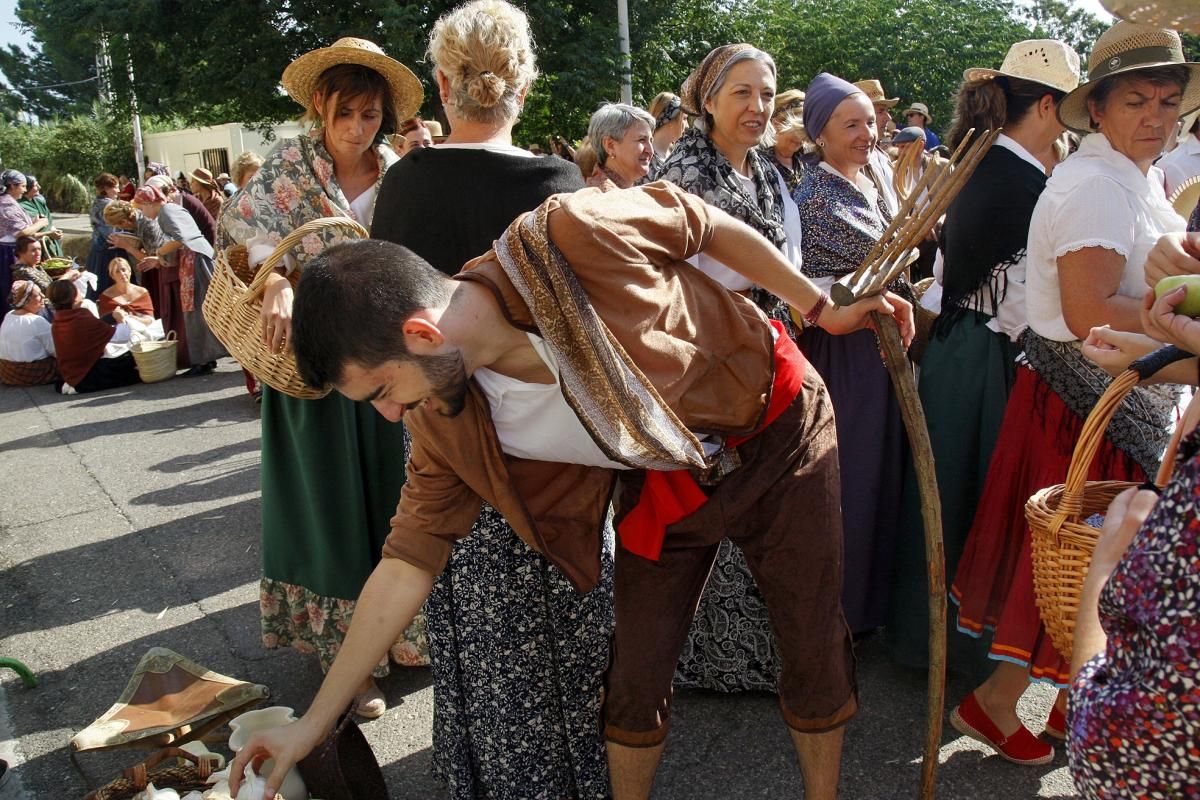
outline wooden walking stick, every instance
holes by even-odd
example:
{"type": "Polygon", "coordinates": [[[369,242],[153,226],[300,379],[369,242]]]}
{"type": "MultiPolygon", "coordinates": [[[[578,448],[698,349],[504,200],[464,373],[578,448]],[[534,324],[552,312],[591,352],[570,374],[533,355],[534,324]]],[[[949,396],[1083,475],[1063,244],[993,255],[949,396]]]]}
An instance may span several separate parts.
{"type": "MultiPolygon", "coordinates": [[[[929,666],[927,696],[927,720],[920,792],[920,800],[933,800],[944,716],[946,663],[946,585],[941,507],[932,447],[914,375],[895,319],[877,312],[872,315],[884,360],[900,405],[903,420],[910,443],[920,493],[927,568],[929,620],[929,666]]],[[[976,138],[969,131],[947,164],[926,170],[877,244],[857,270],[834,285],[830,295],[838,305],[848,305],[881,292],[907,268],[919,244],[947,208],[1001,131],[989,131],[976,138]]]]}

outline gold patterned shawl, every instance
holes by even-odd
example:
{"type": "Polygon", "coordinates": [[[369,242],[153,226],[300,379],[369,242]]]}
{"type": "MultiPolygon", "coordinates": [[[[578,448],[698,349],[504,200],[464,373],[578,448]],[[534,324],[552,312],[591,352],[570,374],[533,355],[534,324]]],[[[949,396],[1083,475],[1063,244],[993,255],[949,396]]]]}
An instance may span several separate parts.
{"type": "Polygon", "coordinates": [[[697,438],[672,411],[597,314],[570,265],[548,237],[548,210],[545,205],[515,221],[496,243],[497,260],[531,312],[546,343],[558,361],[563,394],[585,427],[608,457],[633,468],[669,471],[685,468],[705,469],[710,465],[697,438]]]}

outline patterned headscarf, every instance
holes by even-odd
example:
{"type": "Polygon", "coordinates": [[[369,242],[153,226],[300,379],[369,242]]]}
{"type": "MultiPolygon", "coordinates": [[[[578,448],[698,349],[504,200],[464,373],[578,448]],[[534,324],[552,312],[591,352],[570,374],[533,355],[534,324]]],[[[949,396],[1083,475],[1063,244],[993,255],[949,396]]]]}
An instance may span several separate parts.
{"type": "Polygon", "coordinates": [[[8,186],[16,185],[24,185],[26,180],[25,175],[14,169],[9,169],[0,174],[0,183],[6,190],[8,186]]]}
{"type": "Polygon", "coordinates": [[[35,285],[33,281],[25,280],[18,280],[13,282],[10,295],[8,299],[11,309],[20,309],[27,303],[32,295],[35,285]]]}
{"type": "Polygon", "coordinates": [[[804,124],[809,137],[815,141],[820,135],[837,107],[846,97],[856,93],[862,94],[862,90],[847,81],[831,74],[822,72],[816,76],[807,88],[803,110],[804,124]]]}
{"type": "MultiPolygon", "coordinates": [[[[734,64],[761,51],[746,42],[721,46],[713,49],[683,83],[680,93],[683,110],[693,117],[702,117],[705,112],[705,104],[715,90],[723,81],[725,75],[734,64]]],[[[775,71],[774,63],[768,59],[773,75],[775,71]]]]}
{"type": "Polygon", "coordinates": [[[167,199],[163,192],[157,187],[148,184],[141,187],[135,192],[133,200],[135,205],[159,204],[166,203],[167,199]]]}
{"type": "Polygon", "coordinates": [[[169,169],[163,164],[157,162],[149,161],[146,167],[146,172],[151,173],[156,176],[158,175],[169,176],[169,169]]]}
{"type": "Polygon", "coordinates": [[[681,110],[681,100],[677,97],[672,97],[660,113],[656,116],[654,130],[656,131],[677,117],[681,110]]]}

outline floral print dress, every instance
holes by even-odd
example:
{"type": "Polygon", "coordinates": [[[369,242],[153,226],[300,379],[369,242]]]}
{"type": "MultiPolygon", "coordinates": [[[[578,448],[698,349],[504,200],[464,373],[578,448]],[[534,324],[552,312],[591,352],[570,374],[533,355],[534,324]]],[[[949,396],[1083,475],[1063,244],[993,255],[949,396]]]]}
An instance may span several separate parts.
{"type": "Polygon", "coordinates": [[[1107,637],[1106,650],[1087,662],[1075,678],[1070,694],[1069,764],[1076,788],[1085,798],[1200,798],[1200,431],[1194,431],[1182,442],[1176,474],[1102,590],[1098,612],[1107,637]]]}
{"type": "MultiPolygon", "coordinates": [[[[404,480],[404,426],[387,422],[367,403],[355,403],[335,392],[319,400],[299,400],[265,388],[262,406],[262,576],[260,602],[263,645],[268,648],[287,647],[317,654],[324,670],[332,664],[349,626],[357,596],[378,560],[404,480]]],[[[259,262],[298,226],[318,218],[335,216],[356,217],[336,179],[333,162],[318,131],[279,143],[267,157],[259,173],[225,206],[218,225],[217,248],[222,252],[238,244],[247,246],[252,262],[259,262]]],[[[395,662],[413,666],[429,663],[423,616],[419,616],[391,650],[395,662]]],[[[293,251],[288,268],[298,268],[330,246],[348,239],[343,228],[309,234],[293,251]]],[[[398,159],[388,147],[378,147],[379,178],[372,191],[377,191],[386,171],[398,159]]],[[[387,673],[386,660],[375,672],[377,677],[387,673]]],[[[357,221],[369,228],[370,218],[357,221]]]]}

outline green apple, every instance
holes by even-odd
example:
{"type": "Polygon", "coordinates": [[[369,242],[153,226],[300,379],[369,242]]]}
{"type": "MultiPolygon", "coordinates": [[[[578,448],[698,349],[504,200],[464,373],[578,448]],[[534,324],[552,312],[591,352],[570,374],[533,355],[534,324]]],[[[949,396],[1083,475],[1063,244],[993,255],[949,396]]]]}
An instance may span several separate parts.
{"type": "Polygon", "coordinates": [[[1200,316],[1200,275],[1196,274],[1170,276],[1162,279],[1156,284],[1155,289],[1156,298],[1160,298],[1181,286],[1186,287],[1187,292],[1185,297],[1175,308],[1175,313],[1195,318],[1200,316]]]}

